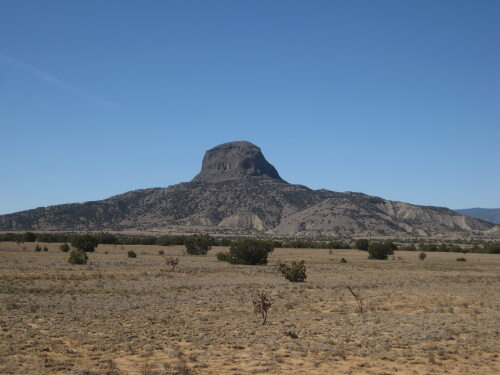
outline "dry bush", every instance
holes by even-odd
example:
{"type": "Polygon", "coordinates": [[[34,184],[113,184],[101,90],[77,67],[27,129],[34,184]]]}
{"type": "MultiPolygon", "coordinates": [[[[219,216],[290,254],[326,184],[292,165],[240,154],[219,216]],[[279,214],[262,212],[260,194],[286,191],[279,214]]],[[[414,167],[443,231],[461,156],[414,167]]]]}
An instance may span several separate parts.
{"type": "Polygon", "coordinates": [[[82,264],[86,264],[88,260],[88,257],[84,251],[78,250],[72,250],[70,253],[68,261],[71,264],[77,264],[81,265],[82,264]]]}
{"type": "Polygon", "coordinates": [[[291,330],[289,330],[284,332],[285,336],[289,337],[293,339],[298,339],[299,337],[297,333],[291,330]]]}
{"type": "Polygon", "coordinates": [[[177,266],[179,262],[179,258],[178,257],[176,258],[170,257],[165,259],[165,264],[168,266],[170,266],[172,272],[176,271],[175,270],[176,265],[177,266]]]}
{"type": "Polygon", "coordinates": [[[264,326],[265,322],[266,324],[268,311],[274,302],[270,297],[265,291],[260,291],[255,294],[252,298],[252,302],[254,306],[254,312],[256,315],[261,314],[263,320],[262,323],[264,326]]]}

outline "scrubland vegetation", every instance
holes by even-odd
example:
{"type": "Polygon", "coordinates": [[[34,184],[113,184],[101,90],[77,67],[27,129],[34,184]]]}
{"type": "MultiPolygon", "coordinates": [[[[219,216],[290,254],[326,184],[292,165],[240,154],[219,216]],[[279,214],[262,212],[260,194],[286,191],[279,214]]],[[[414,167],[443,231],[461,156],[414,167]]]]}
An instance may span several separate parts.
{"type": "MultiPolygon", "coordinates": [[[[100,232],[83,234],[71,233],[40,233],[27,232],[23,233],[0,233],[0,242],[7,241],[22,243],[38,242],[53,243],[72,243],[74,247],[78,248],[84,251],[91,251],[99,244],[130,245],[153,245],[162,246],[185,245],[188,253],[195,255],[203,255],[213,246],[228,246],[247,237],[214,237],[207,234],[203,235],[172,235],[154,236],[117,234],[106,232],[100,232]],[[87,245],[89,250],[83,249],[87,245]]],[[[261,239],[274,248],[333,249],[350,249],[367,250],[371,243],[385,243],[394,245],[395,249],[409,251],[483,253],[500,254],[500,240],[454,240],[434,242],[426,242],[421,239],[410,240],[406,239],[391,239],[382,241],[363,239],[309,239],[305,238],[281,239],[269,238],[271,239],[261,239]]]]}
{"type": "Polygon", "coordinates": [[[0,374],[255,374],[259,373],[314,374],[499,374],[498,343],[500,336],[500,259],[498,255],[469,253],[459,255],[467,262],[456,261],[457,253],[429,252],[423,262],[418,252],[394,250],[387,260],[370,260],[367,251],[345,250],[276,248],[266,256],[267,264],[243,265],[217,261],[216,253],[231,254],[228,247],[215,246],[204,256],[187,254],[184,246],[101,244],[92,252],[82,252],[89,258],[86,264],[70,264],[59,243],[30,243],[2,242],[0,246],[0,374]],[[292,268],[307,267],[307,278],[292,283],[280,273],[279,264],[292,268]],[[139,255],[134,260],[126,258],[129,250],[139,255]],[[36,245],[49,251],[33,252],[36,245]]]}

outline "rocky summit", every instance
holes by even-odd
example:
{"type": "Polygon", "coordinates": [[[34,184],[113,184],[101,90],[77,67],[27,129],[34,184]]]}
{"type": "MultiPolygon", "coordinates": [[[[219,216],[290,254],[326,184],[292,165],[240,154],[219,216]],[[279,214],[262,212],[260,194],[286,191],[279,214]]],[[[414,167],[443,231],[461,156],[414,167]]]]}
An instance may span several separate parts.
{"type": "Polygon", "coordinates": [[[196,182],[201,182],[212,183],[239,179],[243,177],[250,176],[268,177],[279,180],[282,180],[276,169],[266,160],[259,147],[249,142],[243,141],[236,141],[222,144],[214,148],[207,151],[203,159],[201,172],[191,181],[196,182]]]}
{"type": "Polygon", "coordinates": [[[500,226],[478,219],[462,215],[444,207],[418,206],[353,192],[340,193],[327,190],[313,190],[301,185],[290,184],[283,180],[275,168],[266,160],[259,147],[249,142],[241,141],[222,144],[206,152],[200,173],[191,181],[163,188],[155,188],[132,191],[99,201],[51,206],[0,216],[0,231],[20,230],[67,231],[137,231],[153,233],[185,233],[208,232],[214,234],[263,234],[273,236],[337,236],[382,238],[387,237],[496,237],[500,236],[500,226]]]}

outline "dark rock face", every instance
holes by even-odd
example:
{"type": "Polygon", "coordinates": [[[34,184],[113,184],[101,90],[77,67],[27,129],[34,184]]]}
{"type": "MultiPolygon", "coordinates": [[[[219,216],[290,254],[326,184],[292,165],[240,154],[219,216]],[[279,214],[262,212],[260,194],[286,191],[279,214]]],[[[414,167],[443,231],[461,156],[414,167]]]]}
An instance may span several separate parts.
{"type": "Polygon", "coordinates": [[[201,172],[191,181],[210,183],[233,180],[248,176],[254,176],[267,177],[283,181],[277,171],[265,158],[261,152],[260,148],[249,142],[243,141],[224,143],[211,149],[206,152],[202,164],[201,172]]]}

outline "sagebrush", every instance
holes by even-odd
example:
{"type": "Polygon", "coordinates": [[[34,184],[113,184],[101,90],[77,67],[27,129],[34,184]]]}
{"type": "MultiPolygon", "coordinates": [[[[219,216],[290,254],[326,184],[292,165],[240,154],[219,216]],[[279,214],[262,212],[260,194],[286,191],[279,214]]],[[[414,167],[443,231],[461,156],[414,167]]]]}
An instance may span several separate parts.
{"type": "Polygon", "coordinates": [[[289,267],[287,264],[279,264],[278,268],[282,275],[288,280],[292,282],[303,282],[307,279],[305,262],[306,261],[302,260],[299,262],[294,261],[289,267]]]}

